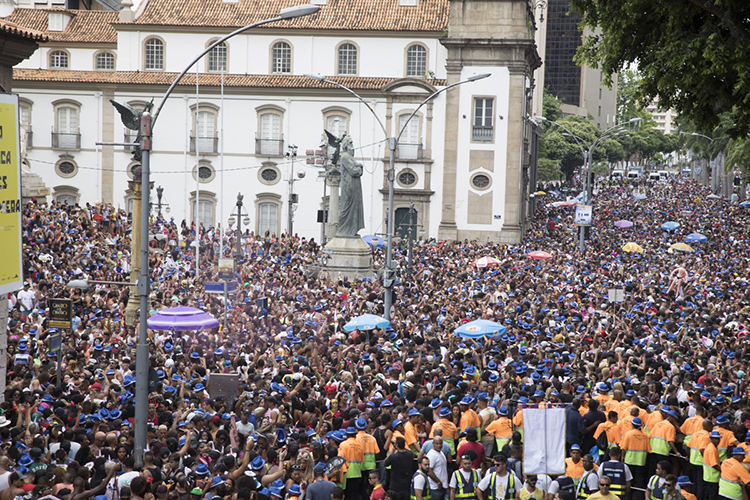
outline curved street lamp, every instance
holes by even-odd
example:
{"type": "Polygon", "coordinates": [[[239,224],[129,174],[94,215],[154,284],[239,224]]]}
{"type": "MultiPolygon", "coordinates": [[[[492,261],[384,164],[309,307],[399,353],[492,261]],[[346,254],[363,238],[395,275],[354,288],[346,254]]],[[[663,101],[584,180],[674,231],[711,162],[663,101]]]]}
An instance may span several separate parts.
{"type": "Polygon", "coordinates": [[[394,195],[395,173],[395,152],[397,144],[410,121],[423,106],[440,94],[456,86],[475,81],[491,76],[490,72],[469,77],[465,80],[454,83],[435,91],[421,102],[404,123],[401,129],[395,138],[390,137],[384,125],[367,101],[351,89],[339,83],[327,79],[321,75],[306,74],[303,76],[322,82],[334,85],[348,92],[365,105],[375,118],[380,126],[386,138],[390,152],[388,176],[389,193],[387,218],[388,222],[386,252],[386,260],[383,277],[385,291],[384,296],[384,318],[391,321],[390,309],[392,304],[392,292],[393,280],[391,276],[393,271],[392,252],[392,247],[394,228],[394,195]]]}
{"type": "MultiPolygon", "coordinates": [[[[147,319],[149,288],[149,266],[148,251],[149,211],[141,209],[141,266],[137,283],[137,287],[140,298],[140,310],[139,333],[136,351],[136,382],[135,445],[134,454],[137,467],[142,465],[143,453],[146,447],[147,427],[149,351],[147,340],[147,319]]],[[[152,130],[165,103],[186,73],[204,56],[220,44],[255,27],[270,23],[315,14],[321,9],[318,5],[300,5],[282,9],[278,16],[253,23],[238,29],[215,41],[199,54],[176,78],[169,87],[153,115],[146,111],[140,115],[140,129],[142,157],[142,186],[150,186],[150,154],[152,138],[152,130]]],[[[134,118],[123,115],[123,121],[134,118]]]]}

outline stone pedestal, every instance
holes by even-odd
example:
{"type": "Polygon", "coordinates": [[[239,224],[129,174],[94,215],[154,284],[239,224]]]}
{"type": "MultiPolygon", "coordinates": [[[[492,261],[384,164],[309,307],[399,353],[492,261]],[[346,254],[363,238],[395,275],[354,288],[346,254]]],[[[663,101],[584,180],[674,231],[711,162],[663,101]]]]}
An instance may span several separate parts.
{"type": "Polygon", "coordinates": [[[372,265],[372,249],[360,236],[355,237],[336,237],[330,240],[325,246],[323,251],[327,257],[327,270],[332,280],[337,280],[346,276],[352,281],[364,278],[373,278],[372,265]]]}
{"type": "Polygon", "coordinates": [[[335,238],[337,234],[339,214],[340,184],[341,175],[337,172],[331,172],[328,176],[326,181],[330,189],[328,220],[328,232],[327,237],[331,239],[335,238]]]}
{"type": "Polygon", "coordinates": [[[36,199],[39,204],[43,204],[47,202],[47,198],[50,194],[50,189],[45,184],[42,178],[37,174],[23,168],[22,173],[22,200],[23,204],[30,202],[32,198],[36,199]]]}

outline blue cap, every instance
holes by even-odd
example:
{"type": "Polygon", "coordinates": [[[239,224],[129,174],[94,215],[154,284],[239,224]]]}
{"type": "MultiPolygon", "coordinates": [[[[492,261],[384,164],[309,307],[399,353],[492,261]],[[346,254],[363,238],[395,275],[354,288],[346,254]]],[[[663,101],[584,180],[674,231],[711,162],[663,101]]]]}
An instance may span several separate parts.
{"type": "Polygon", "coordinates": [[[693,485],[688,476],[679,476],[677,479],[677,484],[680,486],[689,486],[693,485]]]}
{"type": "Polygon", "coordinates": [[[709,437],[712,439],[721,439],[721,434],[717,431],[712,431],[709,437]]]}
{"type": "Polygon", "coordinates": [[[257,457],[253,459],[250,465],[251,469],[254,470],[258,470],[262,469],[265,464],[265,460],[262,457],[258,456],[257,457]]]}
{"type": "Polygon", "coordinates": [[[409,410],[408,415],[410,417],[415,416],[419,416],[422,414],[415,408],[411,408],[413,409],[409,410]]]}
{"type": "Polygon", "coordinates": [[[729,423],[729,419],[724,415],[723,414],[718,416],[716,422],[718,425],[727,424],[729,423]]]}
{"type": "Polygon", "coordinates": [[[364,418],[360,417],[355,420],[355,425],[356,429],[363,430],[367,428],[367,422],[364,418]]]}
{"type": "Polygon", "coordinates": [[[581,449],[579,445],[577,444],[573,444],[570,449],[572,452],[572,450],[576,450],[581,451],[581,449]]]}
{"type": "Polygon", "coordinates": [[[447,417],[451,415],[452,413],[453,412],[449,409],[450,408],[444,407],[439,411],[439,417],[447,417]]]}
{"type": "MultiPolygon", "coordinates": [[[[402,424],[402,421],[398,419],[394,419],[394,420],[392,423],[392,429],[395,429],[397,426],[402,424]]],[[[442,409],[441,412],[442,414],[442,409]]]]}
{"type": "Polygon", "coordinates": [[[209,471],[208,467],[204,464],[200,463],[202,464],[199,464],[195,471],[195,474],[200,476],[204,476],[208,475],[209,471]]]}
{"type": "Polygon", "coordinates": [[[640,427],[643,425],[642,421],[640,417],[636,417],[631,420],[631,424],[635,427],[640,427]]]}
{"type": "Polygon", "coordinates": [[[732,455],[744,455],[746,454],[745,450],[741,447],[734,447],[732,451],[732,455]]]}
{"type": "Polygon", "coordinates": [[[506,406],[501,406],[497,411],[498,414],[503,416],[507,416],[508,414],[508,410],[506,406]]]}

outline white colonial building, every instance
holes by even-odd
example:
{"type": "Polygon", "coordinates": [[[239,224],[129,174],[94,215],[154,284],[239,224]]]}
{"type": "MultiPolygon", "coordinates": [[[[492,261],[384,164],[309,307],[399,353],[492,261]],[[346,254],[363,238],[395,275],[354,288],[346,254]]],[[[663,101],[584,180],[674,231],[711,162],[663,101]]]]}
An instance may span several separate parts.
{"type": "MultiPolygon", "coordinates": [[[[396,224],[405,230],[410,202],[415,204],[420,237],[476,238],[517,241],[528,220],[528,193],[535,174],[530,166],[531,133],[528,124],[533,88],[532,72],[540,63],[533,40],[533,13],[528,0],[317,0],[322,10],[314,15],[254,28],[216,48],[186,75],[166,102],[153,131],[153,152],[151,156],[152,203],[156,203],[155,187],[163,186],[163,198],[176,222],[197,218],[206,225],[228,222],[238,193],[243,193],[252,231],[285,233],[292,207],[294,232],[307,237],[322,237],[317,213],[327,205],[332,186],[324,186],[320,166],[306,152],[320,150],[323,130],[351,135],[365,171],[362,182],[367,225],[360,235],[386,232],[388,148],[382,129],[366,106],[340,88],[303,76],[317,73],[354,90],[365,100],[393,137],[406,125],[396,153],[396,224]],[[408,125],[405,120],[428,95],[445,86],[485,72],[492,76],[454,88],[426,104],[408,125]]],[[[67,10],[47,5],[15,9],[7,20],[47,34],[50,39],[14,70],[14,90],[21,95],[21,125],[27,132],[27,160],[32,171],[40,175],[56,200],[81,203],[101,200],[132,209],[132,194],[127,187],[136,166],[129,147],[98,144],[131,142],[136,134],[124,127],[110,99],[141,109],[152,100],[158,107],[167,88],[192,59],[218,38],[246,24],[276,16],[289,3],[279,0],[144,0],[137,11],[67,10]]]]}

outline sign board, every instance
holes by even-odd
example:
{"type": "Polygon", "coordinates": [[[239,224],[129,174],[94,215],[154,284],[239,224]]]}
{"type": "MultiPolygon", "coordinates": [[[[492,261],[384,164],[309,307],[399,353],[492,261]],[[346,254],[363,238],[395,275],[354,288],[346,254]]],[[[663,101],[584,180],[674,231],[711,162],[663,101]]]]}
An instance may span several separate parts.
{"type": "Polygon", "coordinates": [[[230,280],[234,279],[234,260],[230,258],[218,258],[218,275],[219,279],[224,280],[230,280]]]}
{"type": "Polygon", "coordinates": [[[616,289],[612,288],[608,290],[608,301],[611,303],[619,303],[624,301],[624,289],[616,289]]]}
{"type": "Polygon", "coordinates": [[[20,143],[18,109],[19,95],[0,94],[0,256],[0,295],[21,289],[23,280],[22,258],[21,183],[20,143]]]}
{"type": "Polygon", "coordinates": [[[209,282],[205,284],[205,293],[220,294],[224,294],[224,288],[226,283],[227,289],[227,293],[232,293],[236,292],[237,288],[237,281],[231,281],[229,282],[209,282]]]}
{"type": "Polygon", "coordinates": [[[694,168],[694,173],[696,174],[700,174],[701,172],[701,166],[699,165],[695,165],[694,168]]]}
{"type": "Polygon", "coordinates": [[[239,376],[236,374],[230,374],[212,373],[209,377],[209,384],[208,389],[210,397],[213,399],[220,395],[224,397],[226,408],[232,408],[237,397],[239,385],[239,376]]]}
{"type": "Polygon", "coordinates": [[[390,315],[390,318],[393,319],[396,313],[395,304],[391,304],[389,311],[390,315]]]}
{"type": "Polygon", "coordinates": [[[592,205],[577,205],[574,220],[574,224],[578,226],[590,226],[592,219],[592,205]]]}
{"type": "Polygon", "coordinates": [[[54,334],[49,337],[50,341],[50,351],[54,352],[55,351],[59,351],[61,348],[61,334],[59,333],[55,333],[57,334],[54,334]]]}
{"type": "Polygon", "coordinates": [[[49,326],[53,328],[72,328],[72,301],[69,299],[50,299],[49,304],[50,311],[49,316],[49,326]]]}

